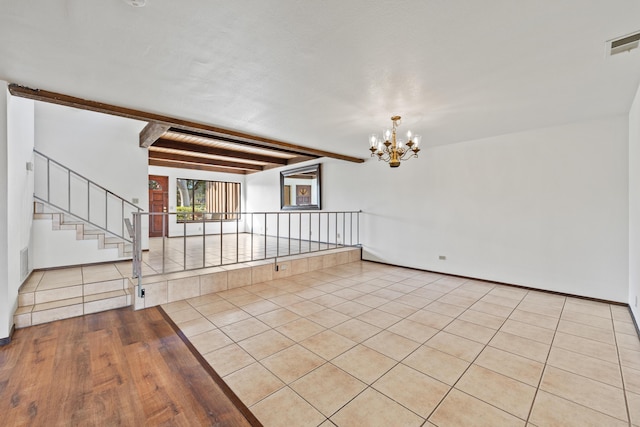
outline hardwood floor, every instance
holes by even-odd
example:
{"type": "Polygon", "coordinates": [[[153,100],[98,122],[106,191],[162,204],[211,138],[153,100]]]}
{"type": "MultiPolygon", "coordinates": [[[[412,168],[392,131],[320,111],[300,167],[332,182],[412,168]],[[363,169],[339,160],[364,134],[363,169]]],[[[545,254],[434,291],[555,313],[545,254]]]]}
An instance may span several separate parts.
{"type": "Polygon", "coordinates": [[[260,425],[250,413],[244,414],[225,393],[177,334],[158,308],[135,311],[124,308],[17,330],[10,345],[0,347],[0,412],[4,426],[110,425],[184,425],[237,426],[260,425]]]}

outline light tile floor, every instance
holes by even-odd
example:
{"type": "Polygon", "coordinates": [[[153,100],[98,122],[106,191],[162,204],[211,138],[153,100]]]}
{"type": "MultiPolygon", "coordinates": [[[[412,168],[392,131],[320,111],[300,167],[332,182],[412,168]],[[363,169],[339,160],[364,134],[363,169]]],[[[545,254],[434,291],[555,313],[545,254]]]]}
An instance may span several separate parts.
{"type": "Polygon", "coordinates": [[[216,371],[265,426],[441,426],[640,426],[640,343],[627,307],[360,261],[346,265],[164,305],[164,309],[216,371]]]}
{"type": "Polygon", "coordinates": [[[247,233],[232,234],[214,235],[166,238],[149,238],[149,250],[143,252],[143,274],[148,275],[165,273],[261,260],[270,258],[301,254],[340,247],[339,245],[303,240],[260,236],[247,233]]]}

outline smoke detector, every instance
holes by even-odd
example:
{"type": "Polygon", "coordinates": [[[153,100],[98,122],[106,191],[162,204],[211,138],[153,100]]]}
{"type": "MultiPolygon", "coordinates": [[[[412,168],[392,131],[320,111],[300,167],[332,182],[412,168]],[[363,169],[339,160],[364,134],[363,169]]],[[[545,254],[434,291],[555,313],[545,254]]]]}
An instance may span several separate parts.
{"type": "Polygon", "coordinates": [[[133,7],[141,7],[145,6],[146,2],[146,0],[122,0],[126,3],[133,7]]]}
{"type": "Polygon", "coordinates": [[[607,41],[607,55],[612,56],[621,53],[630,51],[639,47],[640,43],[640,31],[630,34],[611,40],[607,41]]]}

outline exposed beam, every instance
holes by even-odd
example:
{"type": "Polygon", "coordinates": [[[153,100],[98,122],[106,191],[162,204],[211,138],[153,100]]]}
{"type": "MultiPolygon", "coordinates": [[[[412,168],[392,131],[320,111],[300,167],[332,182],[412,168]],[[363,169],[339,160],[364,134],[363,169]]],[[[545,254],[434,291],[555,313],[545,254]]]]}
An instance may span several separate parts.
{"type": "Polygon", "coordinates": [[[154,159],[149,159],[148,165],[153,166],[169,167],[183,169],[201,170],[205,171],[216,172],[240,174],[244,175],[250,172],[242,169],[224,168],[211,166],[200,164],[196,164],[177,162],[172,161],[168,160],[154,159]]]}
{"type": "Polygon", "coordinates": [[[292,148],[286,148],[271,146],[267,145],[267,144],[234,137],[223,136],[218,134],[214,134],[176,127],[171,127],[169,132],[209,139],[241,145],[243,145],[255,148],[260,148],[284,153],[297,156],[305,156],[311,158],[318,158],[323,156],[317,155],[311,155],[305,150],[296,150],[292,148]]]}
{"type": "Polygon", "coordinates": [[[256,171],[262,171],[264,167],[260,165],[237,162],[233,162],[225,160],[220,160],[183,154],[177,154],[165,152],[153,151],[150,150],[148,154],[150,159],[158,159],[192,163],[202,164],[214,166],[226,167],[249,170],[256,171]]]}
{"type": "Polygon", "coordinates": [[[222,148],[175,141],[168,139],[160,138],[155,142],[154,147],[164,148],[185,151],[195,152],[205,154],[216,155],[263,162],[278,165],[284,165],[288,164],[287,159],[283,158],[232,150],[222,148]]]}
{"type": "Polygon", "coordinates": [[[155,122],[149,122],[143,129],[140,133],[139,137],[140,141],[140,147],[147,148],[155,143],[171,126],[166,125],[155,122]]]}
{"type": "Polygon", "coordinates": [[[277,140],[244,133],[195,122],[129,108],[121,107],[39,89],[29,88],[10,83],[9,90],[12,95],[35,100],[45,102],[129,118],[142,121],[155,122],[187,130],[206,133],[210,135],[225,135],[250,140],[267,147],[286,149],[312,156],[333,158],[358,163],[365,162],[362,159],[293,144],[277,140]]]}

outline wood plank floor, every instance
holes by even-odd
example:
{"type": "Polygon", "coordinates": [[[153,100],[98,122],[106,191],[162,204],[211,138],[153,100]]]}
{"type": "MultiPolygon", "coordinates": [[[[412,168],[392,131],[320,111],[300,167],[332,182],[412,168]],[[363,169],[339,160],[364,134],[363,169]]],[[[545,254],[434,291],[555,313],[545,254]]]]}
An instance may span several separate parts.
{"type": "Polygon", "coordinates": [[[7,426],[118,425],[176,425],[243,426],[256,425],[256,420],[250,413],[245,417],[218,385],[207,370],[203,367],[157,308],[135,311],[124,308],[17,330],[10,344],[0,348],[0,423],[7,426]]]}

